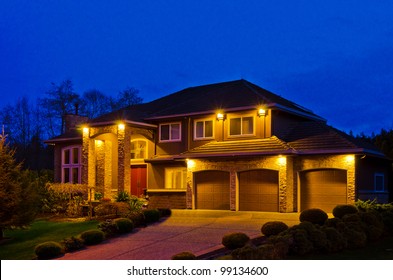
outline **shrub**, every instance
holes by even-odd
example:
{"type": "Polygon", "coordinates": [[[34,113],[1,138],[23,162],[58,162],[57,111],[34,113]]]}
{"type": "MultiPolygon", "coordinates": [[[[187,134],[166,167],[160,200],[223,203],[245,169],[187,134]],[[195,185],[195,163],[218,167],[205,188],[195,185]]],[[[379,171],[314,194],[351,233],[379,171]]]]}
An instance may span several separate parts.
{"type": "Polygon", "coordinates": [[[146,222],[144,214],[140,211],[141,212],[132,212],[128,213],[125,217],[129,218],[132,222],[133,221],[135,227],[146,226],[146,222]]]}
{"type": "Polygon", "coordinates": [[[313,244],[308,238],[307,231],[303,229],[297,229],[292,230],[293,243],[289,246],[289,253],[296,255],[304,255],[310,253],[314,250],[313,244]]]}
{"type": "Polygon", "coordinates": [[[366,235],[357,225],[353,224],[348,224],[345,228],[343,232],[343,234],[347,241],[348,248],[350,249],[354,249],[361,248],[365,246],[367,241],[367,237],[366,235]]]}
{"type": "Polygon", "coordinates": [[[81,237],[84,242],[85,245],[95,245],[100,243],[104,240],[104,236],[105,236],[104,232],[100,230],[96,230],[92,229],[94,230],[88,230],[83,232],[80,237],[81,237]]]}
{"type": "Polygon", "coordinates": [[[73,237],[67,238],[65,238],[62,242],[62,244],[65,250],[65,252],[73,252],[81,249],[84,248],[84,243],[82,239],[81,238],[72,236],[73,237]]]}
{"type": "Polygon", "coordinates": [[[393,211],[386,211],[381,213],[381,217],[384,225],[384,230],[387,232],[393,233],[393,211]]]}
{"type": "Polygon", "coordinates": [[[106,237],[111,237],[117,234],[118,232],[117,225],[111,219],[107,219],[106,221],[100,223],[98,226],[99,229],[104,232],[106,237]]]}
{"type": "Polygon", "coordinates": [[[177,254],[176,254],[171,257],[172,260],[195,260],[196,258],[196,257],[193,253],[189,252],[182,252],[177,254]]]}
{"type": "Polygon", "coordinates": [[[130,219],[126,218],[118,218],[112,221],[116,225],[117,231],[117,233],[122,234],[131,232],[134,228],[134,224],[133,223],[130,219]]]}
{"type": "Polygon", "coordinates": [[[99,217],[112,216],[114,217],[123,216],[127,215],[130,211],[129,204],[125,202],[105,202],[107,203],[102,203],[95,207],[94,209],[95,215],[99,217]]]}
{"type": "Polygon", "coordinates": [[[284,222],[278,221],[272,221],[264,224],[261,229],[262,234],[266,236],[267,237],[274,235],[276,235],[288,229],[288,227],[284,222]]]}
{"type": "Polygon", "coordinates": [[[310,241],[312,242],[314,249],[314,251],[318,252],[322,252],[326,251],[326,249],[328,242],[325,232],[321,230],[319,225],[313,224],[310,222],[301,222],[298,226],[299,229],[303,229],[307,232],[307,236],[310,241]]]}
{"type": "Polygon", "coordinates": [[[307,221],[312,223],[314,224],[323,225],[326,221],[328,218],[328,216],[326,212],[320,209],[316,208],[311,208],[313,209],[307,209],[301,212],[299,218],[301,222],[307,221]]]}
{"type": "Polygon", "coordinates": [[[241,232],[237,232],[235,233],[230,233],[223,236],[222,241],[222,246],[223,244],[226,248],[231,250],[235,249],[240,248],[246,245],[246,244],[250,239],[247,235],[241,232]]]}
{"type": "Polygon", "coordinates": [[[130,201],[131,197],[129,193],[125,191],[119,191],[121,192],[117,192],[119,193],[114,197],[116,202],[126,202],[128,203],[130,201]]]}
{"type": "Polygon", "coordinates": [[[353,214],[358,213],[358,210],[356,206],[352,205],[338,205],[334,207],[332,213],[334,217],[342,219],[345,215],[349,214],[353,214]]]}
{"type": "Polygon", "coordinates": [[[167,208],[160,208],[158,209],[161,217],[167,217],[171,216],[172,212],[171,209],[167,208]]]}
{"type": "Polygon", "coordinates": [[[345,224],[341,219],[337,218],[328,218],[330,219],[326,220],[325,224],[324,224],[325,226],[334,228],[338,230],[340,230],[344,228],[345,226],[345,224]]]}
{"type": "Polygon", "coordinates": [[[145,209],[147,210],[143,210],[142,212],[145,218],[145,222],[147,223],[151,223],[159,221],[160,217],[160,213],[158,209],[145,209]]]}
{"type": "Polygon", "coordinates": [[[341,251],[347,247],[347,242],[345,238],[336,228],[332,227],[325,226],[321,228],[324,232],[326,236],[327,240],[327,244],[326,249],[329,253],[337,252],[341,251]]]}
{"type": "Polygon", "coordinates": [[[261,259],[258,253],[259,253],[257,249],[255,247],[248,245],[246,245],[239,248],[234,249],[231,253],[232,259],[237,260],[256,260],[261,259]]]}
{"type": "Polygon", "coordinates": [[[42,260],[46,260],[51,259],[58,257],[63,254],[63,248],[61,244],[57,242],[49,241],[37,245],[35,248],[35,255],[36,253],[38,259],[42,260]]]}

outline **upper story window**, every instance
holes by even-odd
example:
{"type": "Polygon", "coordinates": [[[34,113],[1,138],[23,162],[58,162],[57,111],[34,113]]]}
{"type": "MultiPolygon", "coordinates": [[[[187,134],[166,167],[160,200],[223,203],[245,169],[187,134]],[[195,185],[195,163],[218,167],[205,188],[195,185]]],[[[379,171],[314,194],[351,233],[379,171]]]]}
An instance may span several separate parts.
{"type": "Polygon", "coordinates": [[[194,123],[194,139],[198,140],[207,139],[212,139],[213,137],[213,120],[196,120],[194,123]]]}
{"type": "Polygon", "coordinates": [[[176,142],[181,141],[181,122],[176,122],[178,123],[174,123],[160,124],[159,129],[159,136],[160,142],[176,142]]]}
{"type": "Polygon", "coordinates": [[[131,159],[146,159],[147,157],[147,141],[142,139],[131,140],[131,159]]]}
{"type": "Polygon", "coordinates": [[[250,116],[246,116],[248,117],[238,117],[230,118],[229,121],[229,127],[230,125],[229,131],[229,135],[232,136],[240,136],[253,135],[254,133],[254,117],[250,116]]]}
{"type": "Polygon", "coordinates": [[[384,175],[383,173],[375,173],[374,176],[374,190],[377,192],[383,192],[385,190],[384,183],[385,180],[384,175]]]}
{"type": "Polygon", "coordinates": [[[62,183],[69,183],[80,184],[81,182],[81,171],[82,167],[81,158],[81,146],[70,146],[62,149],[62,162],[61,166],[62,174],[61,173],[62,179],[62,183]]]}

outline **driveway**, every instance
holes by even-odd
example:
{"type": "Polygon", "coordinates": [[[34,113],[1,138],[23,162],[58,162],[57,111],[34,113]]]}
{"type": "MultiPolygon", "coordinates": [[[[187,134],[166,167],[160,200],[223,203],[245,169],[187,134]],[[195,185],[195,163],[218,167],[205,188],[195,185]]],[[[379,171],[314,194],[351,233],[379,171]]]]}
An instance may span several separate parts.
{"type": "Polygon", "coordinates": [[[265,222],[280,220],[284,222],[289,226],[294,225],[299,223],[299,213],[244,212],[200,210],[172,210],[171,216],[157,223],[152,224],[144,228],[138,228],[132,233],[108,240],[99,245],[91,246],[86,249],[72,253],[68,253],[58,259],[67,260],[169,260],[174,254],[186,251],[191,252],[198,256],[223,247],[221,244],[222,237],[227,233],[234,232],[242,232],[246,234],[251,238],[261,236],[260,228],[265,222]]]}

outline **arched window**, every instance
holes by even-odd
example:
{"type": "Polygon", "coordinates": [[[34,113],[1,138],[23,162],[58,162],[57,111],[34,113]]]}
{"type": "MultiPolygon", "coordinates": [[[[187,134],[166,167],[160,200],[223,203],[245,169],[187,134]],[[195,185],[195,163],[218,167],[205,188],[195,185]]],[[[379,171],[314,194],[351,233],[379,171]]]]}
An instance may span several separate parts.
{"type": "Polygon", "coordinates": [[[136,139],[131,141],[131,159],[143,159],[147,158],[147,141],[143,139],[136,139]]]}

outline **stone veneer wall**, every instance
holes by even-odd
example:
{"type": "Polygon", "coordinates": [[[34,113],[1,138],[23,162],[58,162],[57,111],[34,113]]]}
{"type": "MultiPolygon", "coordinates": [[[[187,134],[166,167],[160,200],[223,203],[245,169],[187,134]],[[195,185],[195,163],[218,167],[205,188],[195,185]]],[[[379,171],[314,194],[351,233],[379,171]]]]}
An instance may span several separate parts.
{"type": "Polygon", "coordinates": [[[94,187],[96,191],[103,192],[104,197],[112,198],[113,192],[112,194],[113,189],[117,189],[117,191],[130,191],[124,188],[130,185],[130,136],[131,132],[129,127],[127,125],[123,130],[116,125],[111,126],[93,127],[83,131],[82,160],[82,183],[89,185],[90,187],[94,187]],[[107,134],[108,133],[113,135],[116,142],[115,143],[109,139],[106,139],[100,135],[107,134]],[[117,171],[113,169],[116,165],[113,166],[115,159],[117,163],[117,171]],[[115,155],[112,148],[116,148],[117,145],[117,151],[115,155]],[[96,142],[95,140],[101,140],[96,142]]]}
{"type": "Polygon", "coordinates": [[[230,209],[234,211],[238,209],[237,201],[238,185],[238,172],[249,170],[262,169],[269,169],[279,171],[279,212],[294,212],[293,196],[295,193],[293,189],[293,184],[289,184],[288,182],[293,182],[293,173],[292,168],[287,168],[288,166],[293,167],[293,159],[289,157],[270,156],[272,157],[260,157],[247,160],[241,159],[234,161],[193,160],[193,164],[188,164],[187,173],[187,208],[191,209],[195,208],[194,204],[195,190],[193,183],[193,172],[212,170],[226,171],[230,173],[230,209]]]}
{"type": "Polygon", "coordinates": [[[353,155],[334,155],[332,156],[305,156],[293,157],[289,156],[285,157],[276,156],[255,158],[247,160],[242,159],[229,161],[197,160],[192,160],[192,164],[188,164],[187,173],[187,191],[186,200],[187,208],[191,209],[195,209],[195,191],[193,179],[193,173],[198,171],[213,170],[226,171],[230,173],[230,210],[238,210],[237,200],[238,190],[238,172],[257,169],[266,169],[277,170],[279,173],[279,212],[294,212],[298,211],[298,172],[307,170],[318,169],[340,169],[347,170],[347,202],[351,204],[355,202],[355,163],[353,155]]]}
{"type": "Polygon", "coordinates": [[[327,168],[336,169],[341,169],[347,171],[347,203],[351,204],[355,203],[355,191],[356,186],[355,175],[355,155],[343,155],[321,156],[317,156],[303,156],[296,159],[294,166],[294,170],[298,172],[303,171],[317,169],[329,169],[327,168]]]}

